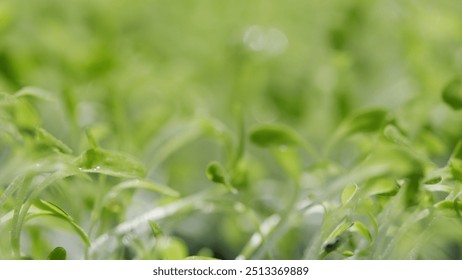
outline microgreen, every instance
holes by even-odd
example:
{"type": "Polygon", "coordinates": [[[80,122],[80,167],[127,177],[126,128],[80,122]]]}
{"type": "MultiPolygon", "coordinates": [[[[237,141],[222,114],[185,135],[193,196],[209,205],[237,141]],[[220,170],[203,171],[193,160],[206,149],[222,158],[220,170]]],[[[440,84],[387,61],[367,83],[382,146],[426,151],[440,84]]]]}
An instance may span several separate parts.
{"type": "Polygon", "coordinates": [[[48,256],[48,259],[51,260],[66,260],[67,256],[67,254],[66,250],[62,247],[57,247],[53,249],[48,256]]]}
{"type": "Polygon", "coordinates": [[[218,5],[208,1],[192,1],[188,4],[161,0],[133,0],[129,6],[109,5],[109,1],[69,1],[65,5],[55,0],[3,0],[0,4],[0,214],[0,259],[316,259],[462,259],[458,245],[462,243],[462,137],[461,128],[462,91],[460,39],[456,33],[462,22],[453,0],[429,1],[394,1],[393,6],[380,1],[280,1],[263,9],[259,1],[227,1],[218,5]],[[435,29],[435,18],[443,19],[435,29]],[[268,29],[279,36],[268,36],[268,29]]]}

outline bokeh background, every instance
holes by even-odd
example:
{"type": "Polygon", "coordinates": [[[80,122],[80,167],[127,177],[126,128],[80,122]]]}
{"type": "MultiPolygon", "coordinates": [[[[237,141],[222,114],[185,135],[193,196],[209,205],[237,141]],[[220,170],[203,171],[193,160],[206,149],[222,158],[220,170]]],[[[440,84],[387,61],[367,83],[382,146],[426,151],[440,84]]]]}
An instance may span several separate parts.
{"type": "MultiPolygon", "coordinates": [[[[55,102],[34,101],[32,113],[37,119],[30,125],[40,125],[67,145],[78,155],[88,148],[88,132],[103,148],[129,154],[143,163],[148,178],[172,187],[185,198],[215,187],[204,173],[210,161],[227,162],[238,144],[241,131],[266,123],[285,125],[296,131],[317,150],[322,150],[342,122],[359,111],[380,107],[393,115],[397,125],[418,153],[424,153],[438,168],[445,165],[462,134],[462,115],[443,102],[441,95],[446,85],[462,73],[462,0],[396,0],[274,1],[150,0],[0,0],[0,91],[11,95],[27,85],[43,89],[55,97],[55,102]]],[[[288,180],[273,158],[266,152],[249,144],[238,168],[242,173],[235,181],[244,190],[238,204],[252,209],[253,214],[237,214],[235,201],[226,194],[201,205],[202,210],[182,211],[158,223],[187,255],[203,254],[226,259],[235,259],[255,231],[252,220],[259,221],[286,208],[288,180]]],[[[453,235],[461,230],[461,223],[437,218],[419,244],[430,242],[430,236],[444,236],[418,254],[409,255],[406,246],[389,251],[377,245],[375,251],[386,251],[387,255],[374,254],[370,246],[361,258],[460,258],[461,238],[453,235]]],[[[313,258],[308,248],[316,238],[322,225],[322,215],[317,212],[303,222],[299,222],[278,241],[274,252],[258,256],[288,259],[313,258]]],[[[47,194],[86,228],[96,192],[91,182],[76,180],[63,182],[65,191],[47,194]]],[[[52,238],[63,241],[71,258],[82,258],[85,250],[74,235],[51,232],[33,224],[25,238],[25,251],[37,258],[43,258],[56,245],[52,238]]],[[[112,209],[106,225],[100,226],[101,235],[116,225],[171,201],[141,189],[123,199],[121,211],[112,209]]],[[[355,165],[362,152],[372,148],[367,140],[346,141],[336,146],[329,159],[346,170],[355,165]]],[[[151,258],[160,256],[132,252],[128,249],[135,242],[127,236],[122,250],[112,243],[93,258],[151,258]]],[[[2,141],[1,166],[21,166],[13,161],[17,156],[8,141],[2,141]]],[[[308,190],[313,184],[312,172],[305,171],[318,163],[311,157],[303,154],[304,184],[308,190]]],[[[412,243],[414,235],[403,235],[398,244],[412,243]]],[[[107,185],[116,184],[108,179],[107,185]]]]}

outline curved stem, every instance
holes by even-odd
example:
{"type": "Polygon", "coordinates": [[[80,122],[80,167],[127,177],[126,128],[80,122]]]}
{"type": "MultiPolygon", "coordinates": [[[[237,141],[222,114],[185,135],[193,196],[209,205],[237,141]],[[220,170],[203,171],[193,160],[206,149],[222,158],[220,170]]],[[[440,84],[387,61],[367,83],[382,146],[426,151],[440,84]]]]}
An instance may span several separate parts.
{"type": "Polygon", "coordinates": [[[282,214],[280,215],[275,214],[266,219],[261,225],[259,231],[254,234],[236,259],[260,259],[269,250],[276,240],[277,240],[287,231],[290,220],[294,215],[301,190],[301,185],[299,181],[301,170],[295,170],[289,166],[285,165],[288,159],[291,162],[293,154],[284,154],[278,153],[276,154],[284,168],[294,184],[294,188],[286,207],[282,214]]]}

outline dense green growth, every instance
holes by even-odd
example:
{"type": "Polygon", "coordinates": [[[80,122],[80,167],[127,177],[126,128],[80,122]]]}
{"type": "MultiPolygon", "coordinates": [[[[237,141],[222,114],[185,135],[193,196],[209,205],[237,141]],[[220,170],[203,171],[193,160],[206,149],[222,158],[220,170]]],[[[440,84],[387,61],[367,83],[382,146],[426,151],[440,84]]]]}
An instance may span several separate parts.
{"type": "Polygon", "coordinates": [[[396,0],[274,1],[154,0],[0,0],[0,259],[344,259],[462,259],[462,112],[462,7],[462,0],[396,0]]]}

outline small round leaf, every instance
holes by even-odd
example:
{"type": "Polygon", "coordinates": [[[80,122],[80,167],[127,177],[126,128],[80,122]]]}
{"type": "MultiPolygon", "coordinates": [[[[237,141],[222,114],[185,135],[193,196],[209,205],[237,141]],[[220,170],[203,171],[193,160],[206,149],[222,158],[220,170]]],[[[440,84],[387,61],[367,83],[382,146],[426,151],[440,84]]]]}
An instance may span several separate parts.
{"type": "Polygon", "coordinates": [[[56,247],[56,248],[52,250],[48,256],[48,260],[66,260],[67,256],[67,254],[66,250],[62,247],[56,247]]]}
{"type": "Polygon", "coordinates": [[[211,162],[207,167],[206,174],[208,179],[213,182],[223,184],[227,185],[226,184],[226,173],[223,167],[217,162],[211,162]]]}

